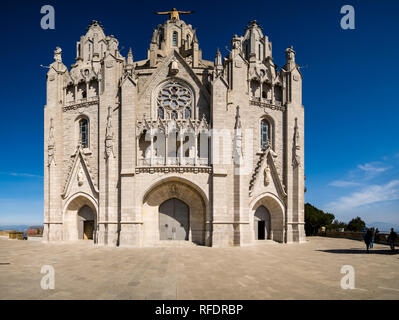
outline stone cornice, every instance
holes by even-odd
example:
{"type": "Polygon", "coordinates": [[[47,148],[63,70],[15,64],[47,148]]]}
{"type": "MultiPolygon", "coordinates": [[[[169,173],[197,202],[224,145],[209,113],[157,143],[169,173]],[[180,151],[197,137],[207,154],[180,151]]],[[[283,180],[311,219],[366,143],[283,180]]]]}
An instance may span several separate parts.
{"type": "Polygon", "coordinates": [[[285,108],[284,106],[280,106],[275,104],[272,104],[265,102],[254,100],[251,99],[250,101],[250,105],[258,106],[259,107],[264,108],[268,108],[272,110],[276,110],[280,111],[285,112],[285,108]]]}
{"type": "Polygon", "coordinates": [[[92,105],[94,105],[98,104],[99,101],[97,97],[96,99],[83,102],[63,107],[63,112],[66,112],[70,110],[76,110],[80,108],[86,108],[92,105]]]}
{"type": "Polygon", "coordinates": [[[206,174],[212,173],[212,167],[206,166],[157,166],[154,166],[150,167],[136,167],[135,170],[135,174],[146,173],[198,173],[208,173],[206,174]]]}

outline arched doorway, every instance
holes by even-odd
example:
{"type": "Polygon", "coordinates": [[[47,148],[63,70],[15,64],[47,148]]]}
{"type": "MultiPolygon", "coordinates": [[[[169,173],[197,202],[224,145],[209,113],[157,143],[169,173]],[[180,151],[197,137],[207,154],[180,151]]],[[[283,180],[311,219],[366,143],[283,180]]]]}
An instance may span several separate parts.
{"type": "Polygon", "coordinates": [[[189,240],[189,207],[182,201],[176,198],[172,198],[162,203],[159,207],[159,228],[160,240],[189,240]]]}
{"type": "Polygon", "coordinates": [[[252,217],[250,221],[252,225],[253,237],[254,240],[265,239],[269,239],[281,243],[285,242],[285,233],[284,229],[285,221],[285,208],[283,203],[276,195],[269,193],[263,193],[251,201],[252,213],[252,217]]]}
{"type": "Polygon", "coordinates": [[[89,206],[85,205],[79,209],[78,214],[78,239],[89,240],[93,240],[94,228],[94,224],[95,216],[93,211],[89,206]]]}
{"type": "Polygon", "coordinates": [[[79,194],[69,198],[65,205],[63,216],[63,237],[65,241],[88,240],[93,240],[96,244],[97,238],[97,204],[94,199],[90,199],[87,195],[79,194]]]}
{"type": "Polygon", "coordinates": [[[254,216],[254,225],[255,239],[260,240],[270,239],[270,230],[271,226],[270,215],[269,211],[262,205],[256,209],[254,216]]]}
{"type": "Polygon", "coordinates": [[[159,181],[143,193],[143,204],[141,211],[143,224],[142,225],[143,245],[153,245],[164,239],[186,240],[199,245],[211,243],[205,237],[211,233],[206,231],[207,203],[207,197],[202,193],[201,189],[189,181],[176,177],[171,177],[159,181]],[[166,228],[165,224],[169,225],[166,228]]]}

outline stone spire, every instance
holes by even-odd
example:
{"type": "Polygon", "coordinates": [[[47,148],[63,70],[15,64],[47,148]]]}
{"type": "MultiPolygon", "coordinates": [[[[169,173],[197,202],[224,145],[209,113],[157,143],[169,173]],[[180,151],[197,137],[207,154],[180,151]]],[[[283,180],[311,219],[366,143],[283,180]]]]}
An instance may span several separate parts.
{"type": "Polygon", "coordinates": [[[126,70],[128,74],[132,75],[133,73],[134,66],[133,63],[133,57],[132,50],[130,47],[129,50],[127,57],[127,61],[126,63],[125,70],[126,70]]]}
{"type": "Polygon", "coordinates": [[[193,44],[194,43],[198,44],[199,43],[197,35],[196,30],[194,30],[193,40],[193,44]]]}
{"type": "Polygon", "coordinates": [[[129,50],[127,58],[127,64],[128,66],[133,65],[133,57],[132,50],[130,47],[129,50]]]}
{"type": "Polygon", "coordinates": [[[222,65],[221,53],[220,52],[219,48],[217,48],[215,60],[215,66],[219,66],[222,65]]]}
{"type": "Polygon", "coordinates": [[[215,70],[217,75],[218,75],[222,72],[223,68],[222,61],[222,57],[219,48],[217,48],[215,59],[215,70]]]}

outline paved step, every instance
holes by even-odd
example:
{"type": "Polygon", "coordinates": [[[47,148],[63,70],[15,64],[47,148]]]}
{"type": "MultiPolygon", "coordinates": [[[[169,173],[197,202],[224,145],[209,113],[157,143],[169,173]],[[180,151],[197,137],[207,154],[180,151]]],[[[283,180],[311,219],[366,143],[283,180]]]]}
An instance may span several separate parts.
{"type": "Polygon", "coordinates": [[[198,245],[190,241],[180,240],[162,240],[154,243],[153,242],[153,246],[156,247],[193,247],[198,245]]]}

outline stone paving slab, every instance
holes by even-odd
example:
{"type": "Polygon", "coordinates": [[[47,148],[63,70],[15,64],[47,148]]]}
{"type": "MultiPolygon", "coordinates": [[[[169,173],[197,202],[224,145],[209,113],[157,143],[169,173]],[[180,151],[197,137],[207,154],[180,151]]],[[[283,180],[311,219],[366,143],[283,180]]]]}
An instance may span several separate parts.
{"type": "Polygon", "coordinates": [[[261,299],[399,299],[399,251],[393,254],[388,251],[388,246],[376,245],[369,254],[365,253],[363,242],[353,240],[317,237],[310,237],[305,244],[258,243],[253,246],[225,248],[213,248],[198,246],[174,246],[151,248],[107,248],[94,246],[92,242],[84,241],[73,243],[45,243],[4,239],[0,237],[0,299],[261,299]],[[55,270],[55,290],[42,290],[39,283],[44,275],[40,273],[42,265],[52,265],[55,270]],[[342,276],[340,272],[342,265],[352,265],[355,270],[355,289],[342,290],[340,284],[342,276]]]}

